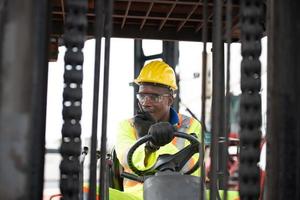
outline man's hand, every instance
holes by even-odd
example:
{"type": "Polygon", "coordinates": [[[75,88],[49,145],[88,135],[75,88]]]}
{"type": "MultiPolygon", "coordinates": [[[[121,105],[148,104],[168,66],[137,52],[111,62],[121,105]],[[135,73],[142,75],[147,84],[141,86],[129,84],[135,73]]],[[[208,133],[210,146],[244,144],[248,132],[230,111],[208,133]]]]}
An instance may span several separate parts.
{"type": "Polygon", "coordinates": [[[152,125],[156,122],[152,116],[147,112],[138,112],[134,117],[133,122],[135,127],[137,131],[137,133],[139,137],[140,138],[148,134],[148,131],[151,125],[152,125]]]}
{"type": "Polygon", "coordinates": [[[155,146],[160,147],[158,146],[163,146],[169,143],[173,140],[175,128],[168,122],[159,122],[152,125],[149,130],[149,133],[152,137],[151,143],[155,146]]]}

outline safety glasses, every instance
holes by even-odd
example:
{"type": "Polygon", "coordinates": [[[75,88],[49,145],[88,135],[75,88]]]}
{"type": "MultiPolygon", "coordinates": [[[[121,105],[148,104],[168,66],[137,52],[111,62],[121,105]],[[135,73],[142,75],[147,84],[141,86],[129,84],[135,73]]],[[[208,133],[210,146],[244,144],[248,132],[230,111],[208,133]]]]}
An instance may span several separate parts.
{"type": "Polygon", "coordinates": [[[156,103],[158,103],[162,101],[163,97],[167,97],[171,95],[169,94],[162,94],[146,93],[137,93],[136,96],[138,100],[142,103],[146,101],[146,99],[149,101],[156,103]]]}

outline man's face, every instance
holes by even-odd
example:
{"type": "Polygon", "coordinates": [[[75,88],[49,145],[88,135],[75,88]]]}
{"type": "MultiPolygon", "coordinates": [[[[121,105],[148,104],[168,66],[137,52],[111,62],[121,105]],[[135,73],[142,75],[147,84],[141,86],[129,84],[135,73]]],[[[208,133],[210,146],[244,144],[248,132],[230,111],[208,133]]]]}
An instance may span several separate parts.
{"type": "Polygon", "coordinates": [[[144,110],[145,111],[149,112],[153,118],[157,121],[166,121],[168,120],[170,107],[171,106],[173,102],[173,98],[170,93],[170,92],[167,88],[151,85],[140,85],[138,94],[137,95],[138,99],[144,110]]]}

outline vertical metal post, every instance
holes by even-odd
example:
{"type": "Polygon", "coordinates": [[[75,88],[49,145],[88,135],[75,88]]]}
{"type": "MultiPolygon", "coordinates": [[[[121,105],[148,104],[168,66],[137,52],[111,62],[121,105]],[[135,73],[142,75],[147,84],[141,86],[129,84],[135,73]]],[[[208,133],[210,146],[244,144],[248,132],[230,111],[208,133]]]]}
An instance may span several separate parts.
{"type": "Polygon", "coordinates": [[[211,156],[211,160],[210,193],[210,199],[215,200],[217,196],[218,183],[218,171],[221,163],[219,159],[221,154],[219,153],[222,149],[219,145],[219,140],[223,139],[224,133],[224,71],[224,50],[222,28],[222,13],[223,1],[214,0],[214,8],[213,31],[213,87],[212,110],[212,133],[211,156]]]}
{"type": "Polygon", "coordinates": [[[44,0],[32,0],[24,1],[10,0],[5,2],[4,7],[0,8],[1,25],[0,60],[0,156],[1,163],[0,168],[0,199],[15,200],[19,199],[30,200],[38,200],[42,199],[43,190],[45,141],[46,98],[47,92],[47,84],[48,62],[47,58],[48,30],[48,1],[44,0]]]}
{"type": "MultiPolygon", "coordinates": [[[[134,42],[134,78],[137,78],[145,62],[145,57],[142,46],[142,40],[138,39],[135,39],[134,42]]],[[[137,111],[138,105],[136,97],[137,91],[138,93],[138,88],[136,84],[133,84],[134,92],[134,113],[138,112],[137,111]]]]}
{"type": "Polygon", "coordinates": [[[299,116],[300,110],[300,77],[300,58],[299,54],[300,50],[300,42],[299,38],[300,32],[300,27],[298,26],[300,19],[300,11],[299,13],[300,2],[290,0],[284,1],[274,1],[268,0],[268,7],[269,11],[268,16],[268,72],[268,111],[267,119],[268,123],[267,130],[267,189],[267,200],[300,199],[300,175],[299,171],[300,163],[300,120],[299,116]]]}
{"type": "Polygon", "coordinates": [[[206,129],[206,91],[207,83],[206,85],[207,79],[207,43],[208,33],[207,29],[208,29],[207,25],[208,19],[208,4],[207,0],[204,0],[203,3],[203,11],[202,9],[203,15],[203,26],[202,39],[203,43],[202,62],[202,81],[201,112],[201,123],[202,127],[201,140],[201,144],[199,148],[200,156],[201,160],[200,161],[201,170],[200,185],[200,200],[206,200],[205,182],[206,178],[205,169],[204,157],[205,151],[204,140],[206,129]]]}
{"type": "Polygon", "coordinates": [[[225,133],[225,142],[222,156],[224,160],[223,159],[224,180],[223,187],[224,185],[224,200],[227,200],[228,177],[229,173],[227,168],[228,158],[228,136],[230,132],[230,103],[231,99],[230,92],[230,64],[231,48],[230,50],[231,44],[231,39],[232,19],[232,0],[227,0],[226,7],[226,33],[227,49],[227,53],[226,74],[226,89],[225,110],[225,129],[224,127],[225,133]]]}
{"type": "Polygon", "coordinates": [[[101,43],[103,35],[104,27],[104,5],[103,0],[98,0],[93,3],[95,3],[95,13],[96,17],[95,30],[95,52],[94,75],[94,82],[93,101],[93,105],[92,128],[91,143],[90,162],[90,166],[89,185],[89,189],[88,200],[96,200],[96,193],[97,171],[97,148],[98,118],[99,96],[100,74],[101,52],[101,43]]]}
{"type": "MultiPolygon", "coordinates": [[[[178,41],[163,41],[163,53],[162,57],[164,61],[170,65],[174,70],[175,72],[175,68],[178,64],[179,54],[179,45],[178,41]]],[[[180,89],[178,86],[177,95],[173,103],[173,107],[178,113],[179,109],[179,105],[180,99],[179,93],[180,95],[180,89]]],[[[176,82],[179,87],[179,82],[180,78],[178,74],[176,74],[176,82]]]]}
{"type": "Polygon", "coordinates": [[[202,39],[203,43],[202,62],[202,89],[201,102],[202,100],[201,109],[201,120],[202,130],[205,131],[206,129],[205,120],[206,122],[206,96],[207,78],[207,43],[208,33],[207,29],[208,13],[208,9],[207,0],[204,0],[203,3],[203,26],[202,39]]]}
{"type": "Polygon", "coordinates": [[[107,130],[107,117],[108,103],[109,81],[109,74],[110,52],[110,42],[112,31],[112,20],[113,4],[114,0],[108,0],[110,1],[105,1],[105,5],[104,8],[106,8],[105,19],[104,32],[105,36],[104,67],[103,93],[102,108],[102,119],[101,142],[101,146],[100,151],[101,149],[100,168],[100,176],[99,180],[100,192],[100,199],[102,200],[106,200],[108,199],[107,166],[106,158],[107,130]]]}

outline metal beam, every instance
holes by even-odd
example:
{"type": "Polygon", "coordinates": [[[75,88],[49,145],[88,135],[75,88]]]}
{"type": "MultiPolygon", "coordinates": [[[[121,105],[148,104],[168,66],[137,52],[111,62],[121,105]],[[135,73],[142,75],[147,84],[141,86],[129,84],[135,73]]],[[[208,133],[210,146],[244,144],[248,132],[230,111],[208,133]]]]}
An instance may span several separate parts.
{"type": "Polygon", "coordinates": [[[46,107],[47,79],[48,65],[47,67],[48,32],[47,28],[48,22],[48,1],[44,0],[29,0],[25,1],[9,0],[3,9],[5,13],[3,21],[0,48],[4,51],[1,51],[0,70],[0,157],[1,161],[0,170],[0,199],[13,200],[21,199],[26,200],[38,200],[42,199],[45,144],[45,125],[46,107]]]}
{"type": "Polygon", "coordinates": [[[300,18],[300,11],[299,13],[300,2],[290,0],[284,1],[276,1],[268,0],[269,11],[268,16],[269,21],[268,26],[268,103],[267,122],[268,120],[267,135],[267,174],[267,199],[273,200],[296,199],[300,199],[300,175],[299,171],[300,163],[300,120],[299,116],[300,110],[300,81],[299,77],[300,73],[300,59],[299,55],[300,49],[300,42],[299,38],[300,32],[300,28],[298,25],[300,18]]]}
{"type": "MultiPolygon", "coordinates": [[[[161,32],[156,26],[148,26],[143,28],[142,30],[134,24],[130,24],[127,22],[125,27],[121,29],[121,24],[114,24],[113,30],[112,37],[140,39],[153,39],[173,41],[193,41],[200,42],[202,37],[201,31],[195,32],[194,27],[184,29],[179,32],[176,32],[176,27],[164,27],[161,32]]],[[[52,30],[52,36],[61,37],[63,30],[63,25],[58,21],[52,21],[52,27],[56,28],[52,30]]],[[[94,29],[94,23],[88,21],[88,26],[87,33],[88,37],[93,37],[94,29]]],[[[212,42],[211,35],[211,27],[208,30],[208,42],[212,42]]]]}
{"type": "MultiPolygon", "coordinates": [[[[221,163],[220,158],[222,151],[222,147],[219,145],[224,145],[224,112],[224,93],[225,89],[224,82],[225,84],[224,73],[224,47],[222,29],[222,11],[223,1],[214,0],[214,12],[213,39],[213,87],[212,110],[212,127],[211,156],[211,160],[210,193],[210,198],[215,200],[217,196],[219,183],[218,174],[220,167],[221,163]],[[219,144],[221,139],[222,137],[222,144],[219,144]]],[[[223,187],[223,185],[220,186],[223,187]]]]}

